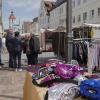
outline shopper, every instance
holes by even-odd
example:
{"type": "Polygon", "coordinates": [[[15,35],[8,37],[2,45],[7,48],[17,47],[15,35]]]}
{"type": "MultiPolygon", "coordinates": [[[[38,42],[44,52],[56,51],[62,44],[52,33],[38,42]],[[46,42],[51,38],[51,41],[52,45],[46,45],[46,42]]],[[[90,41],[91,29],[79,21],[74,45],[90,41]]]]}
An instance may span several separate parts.
{"type": "Polygon", "coordinates": [[[23,53],[25,53],[27,58],[28,63],[29,67],[31,64],[31,57],[29,44],[30,39],[30,35],[25,35],[24,42],[23,43],[23,47],[22,45],[23,49],[23,53]]]}
{"type": "Polygon", "coordinates": [[[0,67],[5,64],[2,63],[1,55],[2,53],[2,40],[0,36],[0,67]]]}
{"type": "Polygon", "coordinates": [[[2,53],[7,53],[6,46],[5,47],[5,42],[6,40],[4,36],[2,39],[2,53]]]}
{"type": "Polygon", "coordinates": [[[31,64],[33,65],[38,63],[38,54],[40,51],[40,47],[39,38],[35,36],[35,35],[31,33],[30,36],[31,37],[29,43],[30,50],[31,60],[31,64]]]}
{"type": "Polygon", "coordinates": [[[15,67],[17,72],[17,68],[19,71],[22,71],[21,64],[21,57],[22,47],[22,43],[21,38],[19,34],[19,32],[15,32],[15,36],[13,40],[13,53],[14,65],[14,69],[15,67]]]}
{"type": "Polygon", "coordinates": [[[13,62],[14,64],[13,59],[13,54],[12,56],[13,52],[13,46],[12,48],[13,42],[13,37],[14,39],[13,34],[13,30],[11,29],[9,29],[6,36],[6,45],[9,55],[9,68],[13,68],[14,67],[13,62]]]}

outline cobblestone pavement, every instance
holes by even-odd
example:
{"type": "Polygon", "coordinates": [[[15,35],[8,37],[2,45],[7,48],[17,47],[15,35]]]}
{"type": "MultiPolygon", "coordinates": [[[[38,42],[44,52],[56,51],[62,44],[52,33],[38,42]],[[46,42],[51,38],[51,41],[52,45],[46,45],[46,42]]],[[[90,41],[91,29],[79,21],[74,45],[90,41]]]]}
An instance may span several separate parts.
{"type": "MultiPolygon", "coordinates": [[[[3,68],[0,69],[0,100],[22,100],[23,96],[23,88],[25,77],[26,70],[24,69],[22,72],[16,72],[13,70],[8,68],[8,62],[7,64],[8,60],[7,62],[8,58],[8,54],[3,55],[5,54],[2,55],[3,63],[5,64],[3,68]]],[[[53,53],[42,53],[44,54],[40,54],[39,57],[39,61],[41,62],[45,59],[49,58],[53,58],[54,57],[53,53]]],[[[26,57],[24,54],[22,57],[22,65],[25,69],[26,67],[27,63],[26,61],[26,57]]]]}
{"type": "Polygon", "coordinates": [[[23,87],[25,76],[25,71],[20,72],[10,71],[4,70],[0,70],[0,100],[22,100],[23,92],[23,87]]]}

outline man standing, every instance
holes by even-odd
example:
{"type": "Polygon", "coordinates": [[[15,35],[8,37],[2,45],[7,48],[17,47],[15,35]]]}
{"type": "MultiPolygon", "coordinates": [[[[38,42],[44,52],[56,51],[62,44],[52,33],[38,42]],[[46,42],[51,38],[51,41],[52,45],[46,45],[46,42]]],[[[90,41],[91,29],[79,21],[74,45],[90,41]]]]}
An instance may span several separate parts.
{"type": "Polygon", "coordinates": [[[29,43],[30,51],[32,64],[33,65],[38,63],[38,54],[40,51],[40,43],[38,37],[37,37],[33,34],[31,32],[31,37],[29,43]]]}
{"type": "Polygon", "coordinates": [[[22,52],[22,41],[21,41],[21,37],[20,37],[19,32],[15,32],[15,36],[13,41],[13,59],[14,59],[14,68],[16,68],[16,71],[17,71],[17,67],[19,69],[19,71],[22,71],[22,69],[21,69],[21,52],[22,52]],[[18,60],[18,61],[17,60],[18,60]],[[17,63],[18,62],[18,63],[17,63]]]}
{"type": "Polygon", "coordinates": [[[13,62],[14,64],[13,59],[13,38],[14,40],[13,34],[13,30],[11,29],[9,29],[6,36],[6,45],[9,55],[9,68],[13,68],[14,67],[13,62]]]}
{"type": "Polygon", "coordinates": [[[0,36],[0,67],[5,64],[2,63],[1,57],[2,51],[2,40],[0,36]]]}

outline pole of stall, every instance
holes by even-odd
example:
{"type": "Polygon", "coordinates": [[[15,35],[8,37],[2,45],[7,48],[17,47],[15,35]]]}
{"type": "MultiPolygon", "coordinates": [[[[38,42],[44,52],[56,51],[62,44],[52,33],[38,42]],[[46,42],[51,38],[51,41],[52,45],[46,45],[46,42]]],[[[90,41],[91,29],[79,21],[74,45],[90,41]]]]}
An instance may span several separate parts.
{"type": "Polygon", "coordinates": [[[72,59],[72,54],[73,50],[72,47],[72,43],[71,43],[73,40],[72,27],[72,0],[67,0],[66,4],[67,2],[66,7],[66,42],[65,40],[66,48],[65,46],[66,52],[66,59],[65,57],[66,61],[66,62],[70,62],[72,59]]]}

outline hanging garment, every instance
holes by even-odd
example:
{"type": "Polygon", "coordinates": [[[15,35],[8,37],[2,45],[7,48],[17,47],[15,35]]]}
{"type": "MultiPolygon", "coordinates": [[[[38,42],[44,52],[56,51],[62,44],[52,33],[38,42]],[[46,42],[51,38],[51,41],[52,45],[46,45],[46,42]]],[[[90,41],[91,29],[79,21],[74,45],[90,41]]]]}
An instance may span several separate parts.
{"type": "Polygon", "coordinates": [[[96,44],[95,44],[94,48],[95,48],[93,57],[92,66],[96,67],[96,70],[100,71],[100,44],[98,43],[96,44]]]}
{"type": "Polygon", "coordinates": [[[87,65],[88,59],[88,48],[86,42],[80,42],[78,43],[74,43],[73,46],[73,59],[78,61],[79,65],[87,65]]]}
{"type": "Polygon", "coordinates": [[[86,42],[81,42],[81,46],[83,54],[83,64],[86,65],[87,65],[88,59],[88,47],[86,42]]]}
{"type": "Polygon", "coordinates": [[[89,73],[92,73],[92,71],[95,67],[93,64],[93,60],[94,52],[95,48],[94,45],[90,45],[92,46],[88,46],[88,63],[87,64],[89,73]]]}

